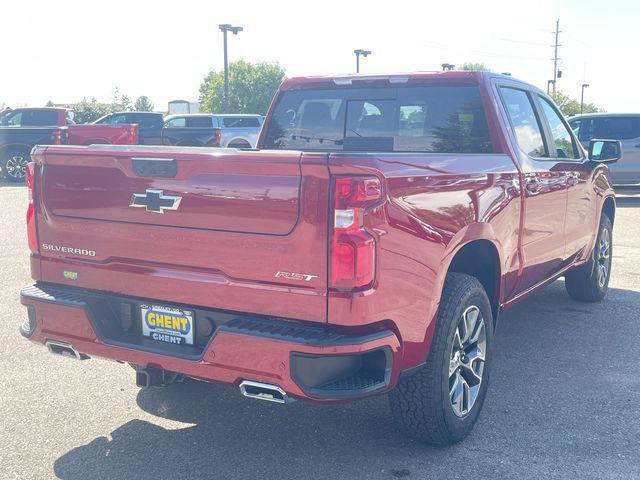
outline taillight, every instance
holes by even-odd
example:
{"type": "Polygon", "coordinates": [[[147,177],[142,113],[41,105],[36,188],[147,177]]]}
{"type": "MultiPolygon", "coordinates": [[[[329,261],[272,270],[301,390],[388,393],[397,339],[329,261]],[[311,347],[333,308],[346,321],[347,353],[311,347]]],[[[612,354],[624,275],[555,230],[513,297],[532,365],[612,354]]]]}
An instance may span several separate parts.
{"type": "Polygon", "coordinates": [[[53,145],[62,145],[62,131],[60,130],[55,130],[52,132],[53,140],[53,145]]]}
{"type": "Polygon", "coordinates": [[[219,129],[214,129],[214,142],[219,146],[221,142],[221,130],[219,129]]]}
{"type": "Polygon", "coordinates": [[[369,286],[373,283],[375,274],[375,240],[365,229],[363,224],[365,211],[381,198],[381,190],[380,181],[374,177],[339,177],[334,179],[333,188],[333,228],[331,248],[331,288],[338,290],[352,290],[361,289],[369,286]]]}
{"type": "Polygon", "coordinates": [[[34,199],[34,180],[35,164],[31,162],[26,165],[25,177],[28,193],[28,205],[26,217],[27,227],[27,235],[29,248],[32,252],[37,253],[38,249],[35,212],[34,199]]]}

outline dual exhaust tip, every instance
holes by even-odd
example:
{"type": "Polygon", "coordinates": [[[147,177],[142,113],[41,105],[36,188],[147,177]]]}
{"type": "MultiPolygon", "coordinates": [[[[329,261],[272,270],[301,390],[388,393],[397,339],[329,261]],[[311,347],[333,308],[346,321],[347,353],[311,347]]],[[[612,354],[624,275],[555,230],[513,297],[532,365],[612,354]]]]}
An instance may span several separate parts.
{"type": "MultiPolygon", "coordinates": [[[[290,402],[291,400],[283,389],[275,385],[247,380],[243,380],[238,387],[243,396],[256,399],[282,404],[290,402]]],[[[55,340],[47,340],[45,344],[50,353],[79,360],[89,359],[88,356],[77,351],[71,344],[55,340]]],[[[139,386],[161,385],[173,382],[153,381],[153,377],[148,370],[137,370],[137,382],[139,386]]],[[[158,373],[165,373],[158,369],[158,373]]]]}

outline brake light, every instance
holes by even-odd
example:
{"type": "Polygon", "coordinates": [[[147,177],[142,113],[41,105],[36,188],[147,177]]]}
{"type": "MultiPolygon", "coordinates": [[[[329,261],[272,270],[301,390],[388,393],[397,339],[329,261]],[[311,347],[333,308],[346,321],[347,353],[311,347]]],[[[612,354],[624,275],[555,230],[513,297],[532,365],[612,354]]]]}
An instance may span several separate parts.
{"type": "Polygon", "coordinates": [[[217,128],[215,129],[214,130],[214,142],[219,146],[221,142],[221,130],[217,128]]]}
{"type": "Polygon", "coordinates": [[[333,207],[334,219],[331,248],[331,288],[338,290],[353,290],[365,288],[372,284],[375,276],[375,240],[364,228],[363,224],[365,211],[381,198],[381,190],[380,181],[374,177],[340,177],[334,179],[333,188],[333,207]]]}
{"type": "Polygon", "coordinates": [[[37,253],[38,249],[35,212],[34,199],[34,180],[35,164],[31,162],[26,165],[25,177],[28,193],[28,205],[26,217],[27,227],[27,236],[29,249],[34,253],[37,253]]]}
{"type": "Polygon", "coordinates": [[[52,132],[53,140],[53,145],[62,145],[62,131],[60,130],[55,130],[52,132]]]}

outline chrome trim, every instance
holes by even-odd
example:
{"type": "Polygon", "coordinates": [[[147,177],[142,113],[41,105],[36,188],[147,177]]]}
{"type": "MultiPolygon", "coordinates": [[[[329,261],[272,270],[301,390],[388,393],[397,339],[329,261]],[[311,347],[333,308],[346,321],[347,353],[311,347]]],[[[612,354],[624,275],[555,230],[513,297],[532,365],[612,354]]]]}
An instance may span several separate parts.
{"type": "Polygon", "coordinates": [[[72,345],[65,342],[54,340],[46,340],[45,345],[50,353],[57,355],[73,358],[77,360],[82,360],[82,356],[72,345]],[[53,348],[57,347],[62,350],[58,351],[53,348]]]}
{"type": "Polygon", "coordinates": [[[239,388],[243,396],[282,404],[286,403],[288,401],[288,397],[285,391],[278,386],[264,383],[246,380],[244,380],[240,383],[239,388]],[[247,392],[247,387],[251,387],[267,391],[263,393],[253,393],[247,392]],[[274,393],[268,393],[269,390],[274,393]],[[279,397],[275,396],[276,393],[279,397]]]}

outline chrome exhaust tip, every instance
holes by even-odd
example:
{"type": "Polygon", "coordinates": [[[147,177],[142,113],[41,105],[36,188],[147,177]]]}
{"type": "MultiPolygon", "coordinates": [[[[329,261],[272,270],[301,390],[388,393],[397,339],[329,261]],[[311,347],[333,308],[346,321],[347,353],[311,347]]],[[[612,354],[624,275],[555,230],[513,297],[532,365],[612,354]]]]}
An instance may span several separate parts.
{"type": "Polygon", "coordinates": [[[47,340],[45,344],[47,348],[51,353],[78,360],[82,360],[90,358],[86,355],[82,354],[76,350],[73,346],[67,343],[55,340],[47,340]]]}
{"type": "Polygon", "coordinates": [[[247,380],[243,380],[239,386],[241,392],[243,396],[251,398],[283,404],[284,404],[290,401],[285,391],[278,386],[264,383],[251,381],[247,380]]]}

